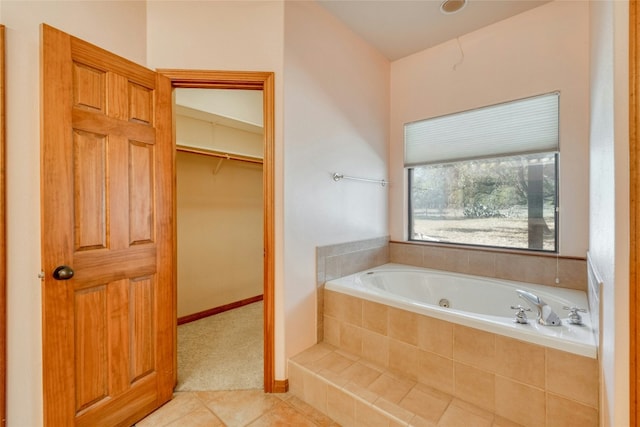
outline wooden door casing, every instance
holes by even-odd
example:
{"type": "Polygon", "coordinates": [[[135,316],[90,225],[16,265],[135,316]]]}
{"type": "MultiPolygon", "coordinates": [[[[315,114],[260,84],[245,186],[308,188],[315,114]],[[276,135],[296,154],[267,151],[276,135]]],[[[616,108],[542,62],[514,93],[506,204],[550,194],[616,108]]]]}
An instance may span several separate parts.
{"type": "Polygon", "coordinates": [[[288,389],[288,380],[275,380],[275,233],[275,172],[276,168],[275,157],[275,77],[274,72],[246,71],[185,70],[181,69],[159,69],[160,73],[170,79],[174,88],[228,89],[259,90],[263,91],[264,143],[263,178],[264,271],[263,287],[264,306],[264,392],[285,393],[288,389]]]}
{"type": "Polygon", "coordinates": [[[130,425],[171,398],[176,377],[175,330],[174,173],[170,80],[156,73],[48,26],[42,25],[42,162],[43,304],[43,381],[46,425],[130,425]],[[73,278],[65,281],[53,279],[53,271],[60,265],[68,265],[76,271],[73,278]]]}
{"type": "Polygon", "coordinates": [[[640,415],[640,404],[638,400],[640,387],[640,330],[640,272],[638,266],[640,262],[640,142],[639,134],[640,130],[640,61],[638,57],[640,53],[640,3],[636,0],[631,0],[629,4],[629,138],[630,172],[630,261],[629,281],[630,343],[630,374],[629,378],[630,396],[630,426],[637,426],[640,415]]]}
{"type": "Polygon", "coordinates": [[[6,142],[5,133],[5,32],[5,26],[0,24],[0,427],[6,426],[6,405],[7,387],[6,383],[7,373],[6,355],[7,351],[7,304],[6,300],[7,296],[6,255],[6,197],[5,160],[5,146],[6,142]]]}

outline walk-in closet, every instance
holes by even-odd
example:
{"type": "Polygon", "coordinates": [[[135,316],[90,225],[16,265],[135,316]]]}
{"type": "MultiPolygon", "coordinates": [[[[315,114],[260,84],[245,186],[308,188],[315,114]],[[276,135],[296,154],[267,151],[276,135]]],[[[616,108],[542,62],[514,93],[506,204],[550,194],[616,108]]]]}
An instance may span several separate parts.
{"type": "Polygon", "coordinates": [[[222,89],[175,89],[177,217],[177,246],[178,390],[216,390],[258,388],[263,387],[263,164],[262,91],[222,89]]]}

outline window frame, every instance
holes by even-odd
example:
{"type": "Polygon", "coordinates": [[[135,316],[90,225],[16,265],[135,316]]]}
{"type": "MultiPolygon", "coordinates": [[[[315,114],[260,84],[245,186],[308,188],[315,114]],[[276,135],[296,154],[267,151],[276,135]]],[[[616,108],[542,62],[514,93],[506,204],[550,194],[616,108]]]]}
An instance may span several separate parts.
{"type": "Polygon", "coordinates": [[[415,243],[489,249],[504,251],[511,251],[541,254],[560,254],[560,248],[560,156],[560,91],[555,91],[480,107],[475,109],[438,116],[404,124],[404,138],[403,147],[405,152],[404,161],[404,166],[407,185],[406,192],[407,200],[406,204],[407,210],[407,241],[415,243]],[[553,235],[554,249],[543,249],[480,244],[451,241],[433,241],[414,238],[414,219],[412,191],[415,182],[414,175],[414,170],[418,168],[466,161],[486,159],[498,159],[502,157],[511,157],[521,155],[536,154],[534,153],[553,154],[555,164],[554,227],[553,235]],[[448,116],[453,116],[475,111],[531,99],[545,97],[551,95],[557,96],[557,123],[556,127],[557,133],[557,142],[555,150],[541,151],[504,152],[485,156],[471,156],[467,158],[457,158],[419,163],[407,163],[407,126],[420,122],[433,119],[438,119],[448,116]]]}
{"type": "MultiPolygon", "coordinates": [[[[559,150],[546,153],[554,156],[554,169],[555,176],[554,185],[555,189],[554,194],[554,250],[493,245],[477,244],[464,242],[448,241],[431,241],[418,239],[414,238],[413,227],[414,226],[413,215],[412,197],[411,195],[414,179],[414,168],[434,166],[451,163],[449,162],[436,163],[425,165],[416,165],[404,167],[407,179],[407,241],[414,243],[476,248],[486,248],[494,250],[507,251],[515,251],[529,253],[560,254],[560,243],[559,239],[560,217],[559,192],[560,186],[560,154],[559,150]]],[[[504,156],[498,156],[496,157],[486,157],[483,159],[498,159],[504,156]]]]}

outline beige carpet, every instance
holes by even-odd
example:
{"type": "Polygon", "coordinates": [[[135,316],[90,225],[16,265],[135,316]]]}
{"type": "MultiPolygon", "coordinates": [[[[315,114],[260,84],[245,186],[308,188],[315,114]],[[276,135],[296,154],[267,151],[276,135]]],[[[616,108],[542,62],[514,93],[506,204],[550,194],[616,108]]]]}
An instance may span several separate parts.
{"type": "Polygon", "coordinates": [[[262,301],[178,326],[178,384],[175,391],[196,391],[258,389],[263,389],[263,303],[262,301]]]}

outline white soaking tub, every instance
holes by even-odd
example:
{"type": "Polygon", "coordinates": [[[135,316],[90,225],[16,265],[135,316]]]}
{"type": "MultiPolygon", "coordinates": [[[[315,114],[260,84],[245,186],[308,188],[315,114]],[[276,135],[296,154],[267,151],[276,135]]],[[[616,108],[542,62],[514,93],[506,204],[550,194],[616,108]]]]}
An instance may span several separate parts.
{"type": "Polygon", "coordinates": [[[326,282],[325,289],[334,291],[466,326],[587,357],[596,358],[597,350],[589,313],[586,293],[576,290],[454,273],[399,264],[385,264],[385,265],[326,282]],[[561,319],[561,326],[545,326],[536,322],[536,310],[518,296],[517,290],[523,290],[534,294],[546,302],[561,319]],[[569,323],[569,311],[563,307],[577,307],[588,311],[579,313],[582,319],[582,326],[569,323]],[[533,310],[526,313],[529,323],[523,324],[515,322],[515,310],[510,307],[519,305],[533,310]]]}

